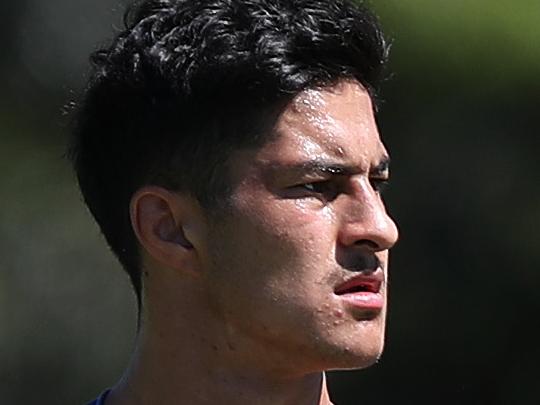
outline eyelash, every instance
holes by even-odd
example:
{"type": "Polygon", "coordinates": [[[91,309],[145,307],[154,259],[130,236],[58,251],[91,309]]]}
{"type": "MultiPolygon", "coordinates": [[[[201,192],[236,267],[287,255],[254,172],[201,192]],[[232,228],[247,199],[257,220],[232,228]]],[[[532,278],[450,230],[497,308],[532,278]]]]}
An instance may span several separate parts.
{"type": "Polygon", "coordinates": [[[330,201],[336,198],[340,194],[339,185],[335,181],[329,180],[321,180],[312,182],[299,184],[291,187],[290,188],[291,191],[300,191],[301,195],[297,195],[297,197],[315,196],[319,197],[323,197],[325,200],[330,201]]]}
{"type": "Polygon", "coordinates": [[[302,187],[308,191],[319,194],[323,193],[328,190],[331,183],[330,181],[320,181],[316,182],[307,183],[303,184],[297,186],[302,187]],[[318,191],[317,188],[323,188],[323,190],[320,189],[318,191]],[[310,186],[313,189],[309,189],[310,186]]]}
{"type": "MultiPolygon", "coordinates": [[[[312,194],[317,195],[325,195],[325,199],[331,200],[337,197],[337,195],[341,193],[339,189],[340,186],[334,181],[330,180],[324,180],[322,181],[318,181],[307,183],[300,184],[292,187],[292,189],[302,189],[312,194]]],[[[385,178],[373,178],[369,180],[373,189],[379,194],[381,194],[385,191],[389,184],[389,179],[385,178]]]]}
{"type": "Polygon", "coordinates": [[[387,178],[371,178],[370,182],[373,188],[377,193],[382,194],[387,188],[389,184],[389,179],[387,178]]]}

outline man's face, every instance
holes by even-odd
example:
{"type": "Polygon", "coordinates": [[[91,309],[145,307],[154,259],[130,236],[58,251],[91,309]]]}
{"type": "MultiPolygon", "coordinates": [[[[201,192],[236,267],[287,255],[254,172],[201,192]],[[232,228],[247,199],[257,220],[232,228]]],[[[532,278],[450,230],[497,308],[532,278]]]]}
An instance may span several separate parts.
{"type": "Polygon", "coordinates": [[[273,356],[282,361],[272,365],[277,369],[311,372],[325,369],[366,367],[376,361],[383,348],[386,306],[388,250],[397,240],[397,228],[386,213],[379,189],[388,177],[388,155],[379,137],[369,94],[355,81],[343,81],[333,87],[301,92],[285,109],[277,121],[275,138],[257,151],[236,151],[230,159],[230,170],[234,186],[229,207],[220,219],[211,220],[207,249],[201,256],[207,268],[208,294],[212,301],[215,315],[225,323],[232,340],[253,342],[252,347],[264,347],[265,362],[270,363],[273,356]]]}

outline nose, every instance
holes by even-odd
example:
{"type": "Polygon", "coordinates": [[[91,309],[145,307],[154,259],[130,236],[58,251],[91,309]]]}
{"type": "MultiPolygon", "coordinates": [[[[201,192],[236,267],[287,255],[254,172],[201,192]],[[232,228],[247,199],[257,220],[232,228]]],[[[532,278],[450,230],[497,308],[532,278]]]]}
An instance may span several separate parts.
{"type": "Polygon", "coordinates": [[[344,210],[338,238],[339,242],[344,246],[350,247],[355,246],[362,247],[373,252],[381,251],[390,249],[398,240],[398,230],[396,224],[390,217],[379,194],[373,188],[368,179],[361,179],[355,182],[344,210]]]}

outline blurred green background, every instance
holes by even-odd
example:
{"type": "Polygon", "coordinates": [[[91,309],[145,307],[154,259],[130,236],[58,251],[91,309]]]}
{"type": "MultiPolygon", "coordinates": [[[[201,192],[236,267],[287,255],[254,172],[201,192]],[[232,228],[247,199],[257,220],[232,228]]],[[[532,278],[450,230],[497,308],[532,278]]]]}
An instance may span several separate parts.
{"type": "MultiPolygon", "coordinates": [[[[540,204],[538,110],[540,106],[540,1],[536,0],[429,0],[372,0],[388,35],[394,39],[391,63],[392,78],[384,86],[380,126],[393,157],[393,184],[386,197],[390,210],[400,225],[402,239],[392,255],[390,312],[386,351],[381,362],[367,371],[333,373],[330,378],[335,404],[537,404],[540,391],[538,380],[540,329],[540,204]]],[[[87,54],[121,25],[122,2],[103,0],[21,0],[0,2],[2,48],[0,52],[0,318],[0,396],[2,404],[82,404],[118,379],[131,350],[135,328],[135,306],[127,279],[107,249],[80,198],[67,162],[63,159],[67,120],[61,108],[81,88],[87,68],[87,54]]]]}

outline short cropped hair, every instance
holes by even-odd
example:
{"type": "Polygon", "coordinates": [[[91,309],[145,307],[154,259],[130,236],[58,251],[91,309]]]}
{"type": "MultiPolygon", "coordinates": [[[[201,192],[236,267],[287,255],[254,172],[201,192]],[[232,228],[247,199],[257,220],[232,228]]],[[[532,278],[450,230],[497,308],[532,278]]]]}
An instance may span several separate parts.
{"type": "Polygon", "coordinates": [[[388,47],[375,17],[364,7],[347,0],[147,0],[131,6],[124,18],[125,27],[108,46],[91,55],[92,70],[86,88],[75,108],[70,154],[83,197],[109,245],[129,275],[140,306],[141,302],[141,268],[139,247],[130,222],[129,206],[132,195],[142,186],[152,184],[192,195],[209,211],[226,197],[228,190],[225,163],[233,150],[262,146],[269,138],[268,121],[274,110],[304,89],[329,85],[343,78],[357,79],[373,96],[380,81],[387,57],[388,47]]]}

